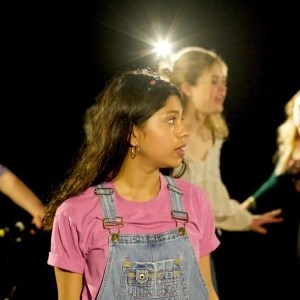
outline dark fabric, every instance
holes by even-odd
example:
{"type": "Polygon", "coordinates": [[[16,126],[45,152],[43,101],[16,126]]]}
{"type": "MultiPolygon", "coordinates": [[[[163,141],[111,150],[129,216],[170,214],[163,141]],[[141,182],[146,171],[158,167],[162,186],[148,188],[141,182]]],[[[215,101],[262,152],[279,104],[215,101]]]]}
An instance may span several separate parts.
{"type": "Polygon", "coordinates": [[[291,299],[300,299],[300,282],[299,257],[297,257],[297,241],[299,232],[300,216],[300,194],[296,191],[294,182],[289,174],[278,176],[271,176],[265,183],[264,188],[260,188],[260,196],[253,214],[261,214],[267,211],[278,208],[282,208],[282,215],[284,218],[284,222],[265,226],[268,230],[268,234],[262,235],[252,232],[233,232],[223,231],[218,237],[221,243],[219,247],[212,253],[216,268],[216,272],[220,299],[225,300],[261,300],[270,299],[274,300],[291,299]]]}
{"type": "Polygon", "coordinates": [[[296,191],[292,175],[288,173],[283,175],[277,176],[269,181],[273,183],[271,188],[265,190],[260,196],[259,201],[257,201],[257,209],[256,213],[262,213],[277,208],[281,208],[284,222],[279,224],[267,225],[268,233],[264,238],[264,245],[263,254],[265,258],[262,263],[269,269],[268,276],[272,284],[269,288],[280,287],[274,297],[284,296],[284,292],[291,293],[292,290],[298,297],[294,298],[300,299],[300,271],[299,267],[300,257],[297,256],[299,251],[298,246],[298,242],[300,219],[300,193],[296,191]]]}

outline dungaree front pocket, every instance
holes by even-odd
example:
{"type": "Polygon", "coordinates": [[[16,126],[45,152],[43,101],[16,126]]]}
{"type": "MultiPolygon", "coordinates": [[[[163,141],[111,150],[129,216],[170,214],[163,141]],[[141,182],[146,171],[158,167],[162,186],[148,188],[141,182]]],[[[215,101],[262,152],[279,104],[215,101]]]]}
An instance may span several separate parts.
{"type": "Polygon", "coordinates": [[[187,299],[186,285],[183,274],[181,259],[177,258],[155,262],[137,262],[126,259],[123,263],[122,270],[122,289],[124,288],[126,294],[133,299],[166,299],[170,300],[187,299]]]}

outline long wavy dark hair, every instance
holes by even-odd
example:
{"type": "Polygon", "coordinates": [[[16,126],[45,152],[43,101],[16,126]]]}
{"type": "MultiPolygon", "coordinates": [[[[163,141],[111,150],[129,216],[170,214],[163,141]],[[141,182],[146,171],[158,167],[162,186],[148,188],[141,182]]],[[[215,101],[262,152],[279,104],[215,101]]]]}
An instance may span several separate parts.
{"type": "MultiPolygon", "coordinates": [[[[94,103],[91,108],[87,110],[84,127],[86,136],[77,156],[69,170],[64,181],[54,190],[46,207],[46,214],[43,221],[43,226],[44,230],[51,230],[55,213],[58,207],[67,199],[72,196],[80,194],[89,187],[104,181],[111,181],[116,177],[130,148],[129,139],[132,129],[134,125],[141,128],[145,123],[153,114],[164,106],[169,96],[175,95],[181,100],[181,92],[177,88],[167,81],[160,79],[156,73],[148,69],[132,70],[116,74],[96,98],[94,103]]],[[[183,160],[181,171],[177,175],[173,174],[173,168],[166,168],[160,170],[163,174],[175,177],[180,177],[186,168],[183,160]]]]}

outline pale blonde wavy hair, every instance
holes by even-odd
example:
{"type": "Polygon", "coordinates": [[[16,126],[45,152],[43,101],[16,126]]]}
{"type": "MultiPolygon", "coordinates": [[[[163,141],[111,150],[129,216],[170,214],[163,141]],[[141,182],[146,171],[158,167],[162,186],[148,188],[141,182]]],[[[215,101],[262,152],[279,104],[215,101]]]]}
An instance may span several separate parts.
{"type": "MultiPolygon", "coordinates": [[[[224,70],[224,74],[228,74],[228,67],[224,60],[214,51],[205,49],[201,47],[187,47],[165,60],[160,61],[158,67],[160,74],[170,81],[180,89],[183,82],[187,82],[192,85],[196,84],[197,80],[203,73],[205,71],[210,68],[216,63],[220,64],[224,70]]],[[[225,120],[222,114],[214,114],[205,119],[206,126],[211,129],[215,136],[224,139],[228,137],[228,128],[225,120]]],[[[187,97],[183,93],[183,105],[186,105],[187,101],[187,97]]]]}
{"type": "Polygon", "coordinates": [[[275,174],[279,175],[284,173],[286,171],[288,162],[291,156],[294,149],[296,140],[299,139],[298,129],[293,120],[293,110],[296,98],[300,97],[300,90],[298,90],[286,104],[284,108],[286,117],[285,121],[277,128],[277,142],[278,148],[275,154],[274,159],[277,163],[275,170],[275,174]]]}

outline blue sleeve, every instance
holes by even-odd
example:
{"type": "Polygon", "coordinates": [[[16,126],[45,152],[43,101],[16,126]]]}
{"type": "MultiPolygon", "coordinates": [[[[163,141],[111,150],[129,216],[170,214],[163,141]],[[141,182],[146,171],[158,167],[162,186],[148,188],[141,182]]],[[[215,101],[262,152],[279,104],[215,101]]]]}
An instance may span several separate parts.
{"type": "Polygon", "coordinates": [[[9,171],[4,165],[0,164],[0,177],[5,173],[8,171],[9,171]]]}

